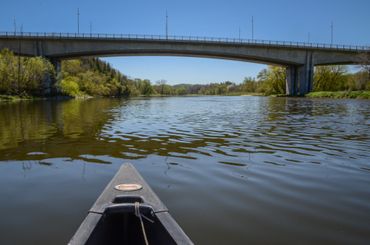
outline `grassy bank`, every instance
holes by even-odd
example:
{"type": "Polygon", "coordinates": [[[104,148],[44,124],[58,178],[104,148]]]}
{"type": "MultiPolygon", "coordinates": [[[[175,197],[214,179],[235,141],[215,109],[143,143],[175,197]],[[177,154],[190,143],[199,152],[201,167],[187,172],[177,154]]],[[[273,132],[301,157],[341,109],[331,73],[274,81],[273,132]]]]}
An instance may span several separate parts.
{"type": "Polygon", "coordinates": [[[320,92],[312,92],[306,95],[306,97],[313,98],[324,98],[347,99],[370,99],[370,91],[336,91],[334,92],[322,91],[320,92]]]}
{"type": "Polygon", "coordinates": [[[264,96],[264,94],[263,93],[251,92],[228,92],[230,93],[226,93],[225,96],[264,96]]]}

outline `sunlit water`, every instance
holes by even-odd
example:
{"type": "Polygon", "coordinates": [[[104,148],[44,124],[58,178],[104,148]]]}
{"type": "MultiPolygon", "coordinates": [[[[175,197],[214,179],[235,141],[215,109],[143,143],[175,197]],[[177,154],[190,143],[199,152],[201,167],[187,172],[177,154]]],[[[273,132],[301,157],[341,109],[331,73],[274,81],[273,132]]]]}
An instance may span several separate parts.
{"type": "Polygon", "coordinates": [[[0,104],[0,244],[66,244],[74,233],[85,216],[87,211],[123,162],[133,163],[169,209],[174,218],[196,244],[253,244],[257,243],[278,244],[370,244],[370,101],[352,100],[322,100],[252,97],[189,97],[185,98],[162,98],[126,100],[98,99],[83,101],[44,101],[0,104]]]}

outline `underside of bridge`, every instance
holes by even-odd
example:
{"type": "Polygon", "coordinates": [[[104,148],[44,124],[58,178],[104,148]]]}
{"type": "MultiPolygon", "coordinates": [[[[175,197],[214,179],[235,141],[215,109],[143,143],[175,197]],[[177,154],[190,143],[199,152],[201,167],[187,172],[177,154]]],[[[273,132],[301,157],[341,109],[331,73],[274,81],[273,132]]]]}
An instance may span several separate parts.
{"type": "MultiPolygon", "coordinates": [[[[311,91],[313,87],[313,83],[314,67],[312,53],[307,51],[306,58],[306,63],[303,65],[279,65],[286,67],[286,95],[291,96],[303,96],[311,91]]],[[[58,58],[50,57],[46,57],[53,65],[55,69],[57,76],[61,71],[62,61],[66,57],[56,57],[58,58]]],[[[57,91],[54,84],[50,84],[50,92],[56,93],[57,91]]],[[[254,60],[247,59],[249,60],[243,60],[250,62],[255,62],[254,60]]],[[[205,56],[194,56],[196,57],[203,57],[205,56]]],[[[257,62],[258,63],[267,63],[265,62],[257,62]]],[[[68,59],[72,59],[69,56],[68,59]]],[[[268,64],[272,64],[270,61],[268,64]]],[[[57,81],[51,81],[55,83],[57,81]]],[[[192,54],[191,57],[194,57],[192,54]]]]}

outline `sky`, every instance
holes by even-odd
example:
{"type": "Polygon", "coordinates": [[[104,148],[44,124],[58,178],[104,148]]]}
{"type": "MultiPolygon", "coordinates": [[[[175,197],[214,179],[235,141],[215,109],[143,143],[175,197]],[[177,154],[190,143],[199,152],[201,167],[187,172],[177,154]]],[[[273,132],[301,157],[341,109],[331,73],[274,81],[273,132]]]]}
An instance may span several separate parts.
{"type": "MultiPolygon", "coordinates": [[[[137,34],[165,34],[166,9],[168,13],[169,35],[181,35],[238,38],[240,27],[241,38],[251,38],[252,32],[251,20],[253,15],[254,23],[254,38],[265,40],[298,41],[307,41],[323,43],[330,43],[331,35],[331,21],[334,27],[334,44],[370,45],[370,0],[312,0],[308,1],[288,0],[261,0],[255,1],[243,0],[113,0],[1,0],[0,31],[14,31],[14,25],[19,32],[21,25],[24,32],[77,32],[77,7],[80,12],[80,32],[90,33],[90,23],[94,33],[137,34]]],[[[202,83],[232,81],[237,83],[242,82],[245,77],[255,77],[264,65],[245,62],[214,59],[178,57],[114,57],[103,58],[129,77],[136,78],[149,79],[153,82],[163,79],[167,80],[169,84],[186,83],[202,83]]]]}

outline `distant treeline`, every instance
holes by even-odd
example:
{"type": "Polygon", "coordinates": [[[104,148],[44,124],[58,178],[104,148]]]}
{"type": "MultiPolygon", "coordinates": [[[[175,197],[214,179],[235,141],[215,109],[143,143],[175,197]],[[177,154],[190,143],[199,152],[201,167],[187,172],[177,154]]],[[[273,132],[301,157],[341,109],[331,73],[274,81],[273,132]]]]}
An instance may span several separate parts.
{"type": "MultiPolygon", "coordinates": [[[[184,95],[233,95],[255,93],[267,95],[278,94],[285,94],[286,73],[285,68],[276,66],[269,66],[261,71],[256,78],[247,77],[239,84],[229,81],[219,83],[201,84],[192,85],[188,84],[170,85],[164,80],[158,81],[153,84],[148,80],[136,79],[129,78],[117,70],[111,67],[110,64],[97,58],[85,58],[73,60],[66,60],[62,62],[62,70],[57,78],[53,67],[49,60],[39,57],[28,58],[16,56],[8,50],[1,50],[0,55],[0,94],[11,95],[21,95],[43,96],[50,92],[48,85],[52,81],[57,81],[55,85],[57,93],[76,97],[89,95],[93,96],[99,96],[124,97],[161,95],[165,96],[184,95]]],[[[356,73],[349,73],[346,66],[319,66],[315,68],[314,83],[314,91],[347,91],[370,90],[370,79],[368,66],[356,73]]]]}

